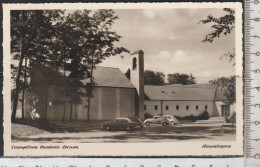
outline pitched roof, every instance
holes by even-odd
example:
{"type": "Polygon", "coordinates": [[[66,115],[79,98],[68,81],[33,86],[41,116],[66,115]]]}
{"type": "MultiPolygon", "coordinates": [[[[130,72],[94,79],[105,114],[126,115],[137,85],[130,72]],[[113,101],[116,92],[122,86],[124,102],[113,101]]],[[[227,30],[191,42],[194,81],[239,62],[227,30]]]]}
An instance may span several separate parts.
{"type": "Polygon", "coordinates": [[[203,101],[210,100],[214,100],[215,93],[215,89],[209,88],[197,88],[181,86],[144,86],[146,97],[147,98],[150,100],[205,100],[203,101]]]}
{"type": "MultiPolygon", "coordinates": [[[[110,87],[131,88],[135,88],[134,86],[126,76],[117,68],[107,67],[98,66],[93,70],[93,74],[94,80],[97,84],[96,86],[110,87]]],[[[42,74],[44,78],[55,78],[57,81],[57,78],[64,78],[63,74],[64,72],[62,71],[57,71],[49,67],[39,64],[35,65],[33,65],[33,68],[37,68],[42,74]]],[[[71,72],[65,71],[65,72],[65,76],[68,77],[70,73],[71,72]]],[[[84,84],[90,81],[88,80],[90,79],[84,79],[86,80],[82,80],[82,81],[84,84]]]]}
{"type": "Polygon", "coordinates": [[[226,89],[225,87],[218,87],[217,86],[215,95],[214,100],[217,101],[223,101],[227,100],[227,99],[226,95],[225,97],[226,89]]]}
{"type": "Polygon", "coordinates": [[[206,83],[202,84],[197,84],[189,85],[185,85],[185,87],[201,88],[214,88],[215,90],[215,95],[214,100],[217,101],[223,101],[227,100],[227,97],[225,96],[226,90],[227,88],[223,86],[217,86],[209,83],[206,83]]]}
{"type": "MultiPolygon", "coordinates": [[[[107,67],[97,66],[96,69],[93,70],[93,74],[94,80],[97,84],[97,86],[112,87],[130,88],[135,88],[134,86],[126,76],[117,68],[107,67]]],[[[82,81],[85,83],[89,82],[89,79],[87,79],[82,81]]]]}

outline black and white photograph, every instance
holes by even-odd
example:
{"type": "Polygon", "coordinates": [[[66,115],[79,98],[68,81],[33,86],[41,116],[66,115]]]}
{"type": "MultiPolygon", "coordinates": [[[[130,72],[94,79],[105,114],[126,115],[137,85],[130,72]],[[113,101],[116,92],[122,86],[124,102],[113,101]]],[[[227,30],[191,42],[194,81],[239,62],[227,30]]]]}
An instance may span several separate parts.
{"type": "Polygon", "coordinates": [[[4,111],[5,145],[6,155],[22,156],[89,155],[99,156],[108,155],[114,156],[123,155],[137,156],[142,155],[173,155],[177,156],[188,155],[243,155],[243,146],[242,61],[242,8],[240,3],[203,3],[140,4],[47,4],[35,4],[31,6],[25,4],[21,6],[9,5],[4,6],[5,17],[4,24],[8,25],[4,34],[4,59],[5,63],[4,100],[9,102],[4,111]]]}

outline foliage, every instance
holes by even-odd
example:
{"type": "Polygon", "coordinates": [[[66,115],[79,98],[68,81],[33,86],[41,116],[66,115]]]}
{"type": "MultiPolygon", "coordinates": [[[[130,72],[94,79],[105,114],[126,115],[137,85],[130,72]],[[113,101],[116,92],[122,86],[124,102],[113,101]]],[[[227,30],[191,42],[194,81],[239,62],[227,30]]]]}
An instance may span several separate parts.
{"type": "MultiPolygon", "coordinates": [[[[231,33],[235,28],[235,9],[225,8],[222,10],[227,13],[223,16],[218,18],[211,15],[210,15],[204,20],[200,20],[199,24],[200,23],[205,24],[212,23],[214,24],[210,27],[214,30],[206,36],[203,40],[203,42],[208,42],[212,43],[215,38],[219,38],[221,34],[227,35],[231,33]]],[[[225,92],[225,96],[227,97],[228,101],[229,104],[233,104],[235,102],[236,98],[236,86],[235,88],[236,83],[235,76],[230,76],[232,77],[225,77],[219,78],[209,82],[216,86],[221,87],[225,92]]],[[[233,51],[225,54],[220,58],[228,57],[230,62],[234,59],[236,55],[235,50],[234,48],[233,51]]],[[[235,63],[232,64],[235,65],[235,63]]]]}
{"type": "Polygon", "coordinates": [[[179,116],[175,116],[177,120],[188,121],[195,122],[197,120],[208,120],[209,119],[209,115],[207,111],[204,111],[203,113],[197,116],[192,115],[192,114],[188,116],[181,117],[179,116]]]}
{"type": "Polygon", "coordinates": [[[147,113],[144,114],[144,119],[154,118],[153,117],[151,114],[147,113]]]}
{"type": "MultiPolygon", "coordinates": [[[[221,35],[222,34],[227,35],[231,33],[235,28],[235,9],[225,8],[222,10],[228,14],[218,18],[208,14],[207,19],[203,20],[200,20],[199,23],[206,24],[213,23],[213,26],[212,24],[211,29],[213,29],[213,31],[206,35],[202,42],[208,42],[212,43],[215,38],[219,38],[221,35]]],[[[223,55],[222,57],[228,57],[230,62],[231,61],[235,58],[235,52],[234,48],[232,52],[229,52],[223,55]]]]}
{"type": "MultiPolygon", "coordinates": [[[[29,59],[30,63],[34,62],[35,64],[39,63],[52,68],[58,71],[64,70],[64,75],[68,73],[68,78],[64,84],[64,88],[68,90],[72,99],[82,96],[82,86],[86,90],[84,94],[89,100],[93,95],[93,91],[95,84],[93,76],[93,71],[96,65],[100,63],[108,57],[116,55],[125,52],[129,51],[123,47],[116,47],[114,42],[118,42],[121,37],[115,32],[111,30],[114,20],[118,19],[113,10],[104,9],[93,11],[89,10],[77,11],[64,16],[64,11],[59,10],[15,11],[11,11],[11,35],[12,37],[11,46],[13,58],[19,61],[18,68],[14,63],[12,72],[16,81],[16,88],[15,98],[19,93],[21,85],[22,71],[22,65],[26,56],[29,59]],[[88,83],[84,84],[80,81],[88,78],[88,83]]],[[[13,107],[12,119],[15,119],[16,107],[13,107]]]]}
{"type": "Polygon", "coordinates": [[[180,84],[185,85],[196,84],[196,81],[195,76],[194,78],[192,74],[189,75],[185,74],[173,73],[175,74],[169,74],[167,75],[167,79],[169,84],[180,84]]]}
{"type": "Polygon", "coordinates": [[[145,70],[144,75],[144,84],[147,85],[165,85],[165,74],[164,74],[161,72],[156,72],[148,70],[145,70]]]}
{"type": "Polygon", "coordinates": [[[198,115],[198,120],[208,120],[209,118],[209,113],[206,111],[205,110],[202,114],[198,115]]]}
{"type": "Polygon", "coordinates": [[[194,122],[199,119],[198,118],[198,117],[191,114],[192,115],[182,117],[178,116],[176,116],[174,117],[178,120],[182,120],[194,122]]]}
{"type": "Polygon", "coordinates": [[[26,76],[25,72],[29,74],[30,67],[26,65],[27,60],[29,61],[29,65],[32,61],[50,65],[49,64],[52,56],[50,49],[52,46],[52,38],[55,32],[52,25],[55,20],[53,16],[58,19],[63,12],[64,11],[58,10],[11,10],[11,16],[11,51],[12,59],[18,61],[18,65],[13,63],[11,66],[13,78],[15,81],[16,87],[15,92],[13,95],[12,121],[14,121],[17,107],[19,94],[21,89],[25,89],[27,85],[26,82],[26,76]]]}
{"type": "Polygon", "coordinates": [[[233,61],[236,55],[234,47],[232,51],[233,52],[228,52],[223,55],[222,55],[220,59],[223,59],[227,57],[229,60],[229,62],[233,62],[232,66],[233,65],[234,67],[235,63],[234,61],[233,61]]]}
{"type": "Polygon", "coordinates": [[[235,18],[234,13],[235,15],[235,10],[233,9],[227,8],[222,9],[227,13],[227,14],[223,16],[218,18],[211,15],[208,15],[207,18],[208,19],[202,20],[201,19],[199,23],[205,24],[212,23],[214,24],[210,27],[214,30],[212,32],[207,35],[206,36],[203,40],[203,42],[208,42],[212,43],[215,38],[219,38],[221,34],[228,35],[226,34],[230,34],[235,27],[235,18]]]}
{"type": "Polygon", "coordinates": [[[227,101],[223,101],[229,104],[233,104],[236,100],[236,77],[234,76],[230,76],[232,77],[222,77],[215,80],[210,81],[211,84],[217,87],[217,89],[222,89],[223,92],[224,90],[224,94],[227,99],[227,101]]]}

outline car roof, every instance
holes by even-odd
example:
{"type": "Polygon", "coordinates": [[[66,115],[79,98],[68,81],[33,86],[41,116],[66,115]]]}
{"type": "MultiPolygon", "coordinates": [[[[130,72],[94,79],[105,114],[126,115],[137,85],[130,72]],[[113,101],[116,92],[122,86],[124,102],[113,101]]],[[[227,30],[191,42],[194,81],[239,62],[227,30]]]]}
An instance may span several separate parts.
{"type": "Polygon", "coordinates": [[[129,120],[129,118],[123,117],[119,117],[121,118],[116,118],[116,121],[118,119],[122,119],[129,120]]]}

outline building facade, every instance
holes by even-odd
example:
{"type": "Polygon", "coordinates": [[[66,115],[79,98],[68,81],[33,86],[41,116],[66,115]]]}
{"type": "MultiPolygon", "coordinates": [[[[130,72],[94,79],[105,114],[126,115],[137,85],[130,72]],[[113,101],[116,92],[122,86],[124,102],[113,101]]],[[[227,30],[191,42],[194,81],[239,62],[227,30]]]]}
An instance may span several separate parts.
{"type": "Polygon", "coordinates": [[[235,104],[231,105],[225,102],[228,99],[224,96],[225,92],[218,88],[214,87],[209,84],[195,84],[193,85],[180,85],[158,86],[145,86],[145,92],[146,98],[144,103],[144,107],[145,113],[152,115],[172,115],[182,117],[188,116],[192,115],[197,116],[207,111],[210,117],[228,117],[232,115],[236,111],[235,104]]]}
{"type": "MultiPolygon", "coordinates": [[[[87,105],[88,105],[86,96],[79,99],[70,97],[63,84],[61,76],[56,75],[52,77],[54,81],[50,81],[50,70],[37,64],[37,68],[34,69],[31,75],[31,87],[34,93],[33,98],[31,93],[27,92],[25,103],[25,118],[30,118],[33,110],[40,116],[40,119],[47,120],[87,120],[87,105]],[[45,78],[49,78],[47,82],[45,78]]],[[[135,116],[135,99],[136,89],[120,70],[118,68],[98,67],[94,70],[95,81],[98,85],[94,87],[93,96],[90,101],[90,112],[89,114],[90,120],[111,120],[117,117],[135,116]]],[[[52,71],[52,75],[56,72],[52,71]]]]}
{"type": "MultiPolygon", "coordinates": [[[[112,120],[118,117],[131,117],[136,116],[143,120],[146,112],[152,115],[171,115],[183,117],[192,115],[197,116],[207,111],[210,117],[230,117],[235,110],[235,105],[228,105],[225,101],[224,91],[208,84],[180,85],[152,86],[144,85],[144,52],[140,50],[131,53],[130,81],[118,68],[104,67],[96,67],[93,72],[94,81],[96,84],[93,91],[93,96],[90,101],[90,106],[88,106],[88,101],[86,97],[72,97],[69,87],[65,85],[65,81],[69,75],[67,72],[58,72],[48,67],[38,64],[33,66],[31,76],[30,89],[26,92],[25,107],[25,118],[32,118],[37,112],[38,119],[47,120],[108,120],[112,120]],[[88,115],[88,107],[91,109],[88,115]]],[[[89,80],[82,80],[83,85],[89,82],[89,80]]],[[[82,92],[86,91],[82,87],[82,92]]]]}

